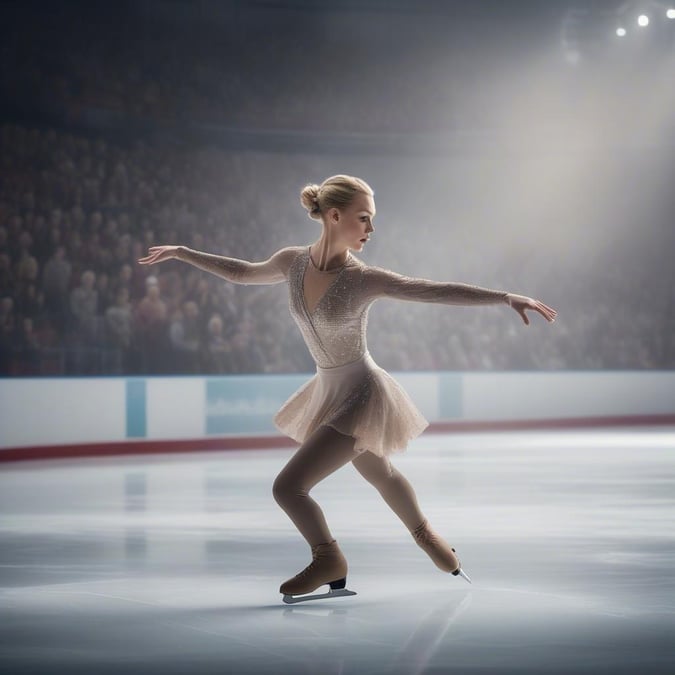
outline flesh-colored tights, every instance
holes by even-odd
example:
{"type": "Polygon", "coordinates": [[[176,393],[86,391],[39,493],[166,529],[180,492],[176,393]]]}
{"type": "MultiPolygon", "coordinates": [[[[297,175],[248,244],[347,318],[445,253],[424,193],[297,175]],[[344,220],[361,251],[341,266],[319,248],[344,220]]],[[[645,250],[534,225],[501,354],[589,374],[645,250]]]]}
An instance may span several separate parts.
{"type": "Polygon", "coordinates": [[[353,450],[354,438],[343,434],[331,427],[321,426],[301,445],[276,478],[273,487],[273,496],[311,546],[329,542],[333,539],[321,508],[309,495],[311,488],[345,464],[351,461],[360,474],[377,489],[386,502],[411,532],[423,522],[424,516],[419,507],[415,493],[410,483],[391,463],[388,458],[378,456],[368,451],[360,452],[353,450]]]}

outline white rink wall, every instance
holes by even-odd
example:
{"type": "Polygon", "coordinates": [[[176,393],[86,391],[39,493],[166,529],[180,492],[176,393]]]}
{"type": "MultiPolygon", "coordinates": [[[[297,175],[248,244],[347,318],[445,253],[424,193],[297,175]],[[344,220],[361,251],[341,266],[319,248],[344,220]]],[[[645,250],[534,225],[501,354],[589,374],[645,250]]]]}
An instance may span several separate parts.
{"type": "MultiPolygon", "coordinates": [[[[118,442],[127,440],[192,439],[223,436],[279,435],[271,419],[283,403],[311,374],[205,377],[53,378],[0,379],[0,448],[118,442]]],[[[620,417],[675,414],[675,372],[599,372],[393,373],[430,422],[455,421],[479,421],[560,420],[571,418],[620,417]]]]}

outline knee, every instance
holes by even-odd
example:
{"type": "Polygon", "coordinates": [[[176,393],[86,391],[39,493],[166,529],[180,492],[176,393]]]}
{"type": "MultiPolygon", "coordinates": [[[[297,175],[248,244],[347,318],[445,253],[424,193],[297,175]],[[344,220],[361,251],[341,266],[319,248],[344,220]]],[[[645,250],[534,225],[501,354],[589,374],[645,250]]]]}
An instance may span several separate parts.
{"type": "Polygon", "coordinates": [[[294,496],[301,496],[307,493],[291,479],[289,479],[283,472],[278,475],[273,484],[272,489],[272,493],[275,500],[280,505],[288,501],[288,499],[294,496]]]}
{"type": "Polygon", "coordinates": [[[393,468],[379,477],[378,485],[377,486],[379,491],[385,490],[397,484],[399,479],[399,475],[395,471],[393,468]]]}
{"type": "Polygon", "coordinates": [[[364,474],[364,477],[379,491],[385,490],[397,480],[397,476],[394,469],[391,467],[377,471],[364,474]]]}
{"type": "Polygon", "coordinates": [[[280,473],[275,480],[272,487],[272,493],[275,500],[280,505],[285,499],[288,492],[286,482],[280,473]]]}

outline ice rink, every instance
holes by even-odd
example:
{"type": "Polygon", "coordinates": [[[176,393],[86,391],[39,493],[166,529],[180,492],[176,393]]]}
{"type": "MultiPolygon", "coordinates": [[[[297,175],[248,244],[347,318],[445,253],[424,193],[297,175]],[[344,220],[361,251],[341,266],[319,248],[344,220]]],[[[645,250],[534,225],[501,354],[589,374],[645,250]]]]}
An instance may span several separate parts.
{"type": "Polygon", "coordinates": [[[0,464],[0,671],[10,674],[101,673],[335,674],[467,674],[674,673],[675,661],[675,428],[643,428],[421,436],[393,461],[415,487],[420,505],[434,528],[454,546],[474,584],[439,571],[378,494],[349,464],[312,490],[350,564],[347,585],[357,596],[289,605],[282,604],[278,585],[310,563],[310,548],[272,497],[271,485],[293,450],[238,451],[0,464]]]}

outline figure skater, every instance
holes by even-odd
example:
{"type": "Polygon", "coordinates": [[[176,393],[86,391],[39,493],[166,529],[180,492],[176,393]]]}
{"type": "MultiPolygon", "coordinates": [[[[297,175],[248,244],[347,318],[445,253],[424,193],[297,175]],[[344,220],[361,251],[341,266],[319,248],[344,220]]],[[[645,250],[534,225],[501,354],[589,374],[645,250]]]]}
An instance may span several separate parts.
{"type": "Polygon", "coordinates": [[[309,184],[301,191],[301,201],[310,217],[322,223],[322,234],[312,245],[283,247],[264,262],[253,262],[196,251],[182,246],[154,246],[139,263],[152,264],[174,258],[238,284],[289,283],[289,309],[316,364],[316,374],[288,398],[273,418],[278,429],[301,444],[274,481],[273,495],[311,547],[312,563],[279,587],[285,602],[355,594],[345,588],[348,564],[326,522],[322,509],[309,495],[311,488],[349,461],[376,489],[439,569],[470,581],[452,547],[434,531],[422,512],[411,484],[392,464],[389,455],[406,450],[408,442],[422,432],[429,424],[403,389],[369,354],[365,337],[369,307],[378,298],[460,305],[506,304],[517,312],[528,325],[526,310],[536,311],[552,323],[557,311],[529,297],[465,284],[414,278],[366,264],[351,252],[361,252],[374,231],[375,206],[372,189],[360,178],[338,174],[325,180],[321,185],[309,184]],[[330,584],[329,593],[306,596],[324,584],[330,584]]]}

